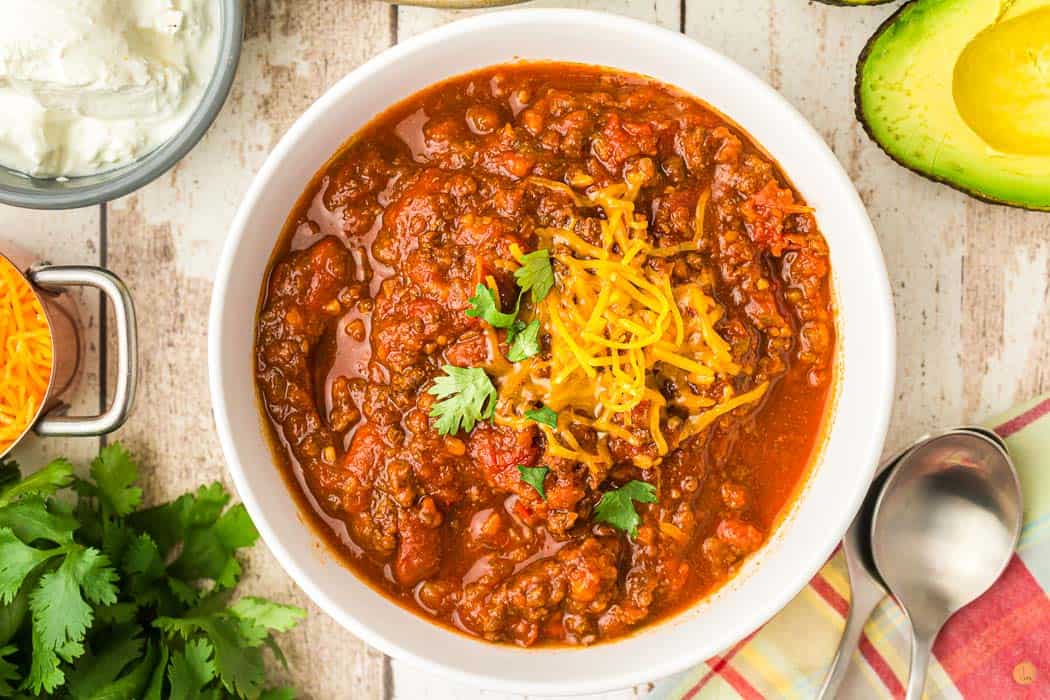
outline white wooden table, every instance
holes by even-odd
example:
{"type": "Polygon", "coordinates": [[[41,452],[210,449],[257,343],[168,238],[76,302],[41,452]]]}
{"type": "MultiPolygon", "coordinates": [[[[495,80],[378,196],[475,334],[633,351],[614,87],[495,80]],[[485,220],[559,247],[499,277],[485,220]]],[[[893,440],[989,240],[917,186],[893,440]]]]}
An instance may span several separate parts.
{"type": "MultiPolygon", "coordinates": [[[[869,209],[885,253],[895,297],[899,337],[898,391],[888,450],[929,429],[979,418],[1050,388],[1050,306],[1047,302],[1050,261],[1050,216],[983,204],[893,165],[864,134],[853,117],[852,83],[855,60],[863,43],[892,8],[835,8],[800,0],[565,0],[533,4],[586,7],[632,15],[684,32],[742,63],[782,92],[823,134],[851,175],[869,209]]],[[[178,167],[138,193],[102,207],[50,214],[0,207],[0,237],[12,238],[55,262],[101,264],[119,273],[131,287],[138,307],[142,374],[138,410],[117,436],[145,460],[148,499],[170,498],[210,479],[228,480],[212,422],[206,376],[206,319],[214,268],[232,215],[253,174],[282,133],[309,104],[345,73],[392,44],[463,14],[392,6],[370,0],[249,0],[248,29],[239,74],[228,103],[206,138],[178,167]]],[[[389,659],[354,638],[308,602],[262,544],[251,555],[244,589],[310,607],[309,620],[283,642],[291,664],[287,677],[307,698],[376,700],[508,698],[450,684],[389,659]]],[[[85,410],[98,408],[114,378],[113,353],[102,336],[106,323],[96,295],[83,296],[90,343],[88,373],[76,402],[85,410]]],[[[28,466],[43,452],[85,459],[98,450],[98,440],[55,441],[23,446],[18,456],[28,466]]],[[[647,687],[605,695],[618,700],[646,695],[647,687]]]]}

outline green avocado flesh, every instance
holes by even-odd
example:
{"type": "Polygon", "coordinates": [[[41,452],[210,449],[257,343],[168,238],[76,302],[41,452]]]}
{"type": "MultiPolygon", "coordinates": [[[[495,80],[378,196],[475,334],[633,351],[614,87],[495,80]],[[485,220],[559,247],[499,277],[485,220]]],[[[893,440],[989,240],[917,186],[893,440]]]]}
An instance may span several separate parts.
{"type": "Polygon", "coordinates": [[[1050,210],[1050,0],[913,0],[889,19],[870,41],[858,63],[857,90],[857,114],[871,135],[892,158],[919,173],[985,199],[1026,208],[1050,210]]]}

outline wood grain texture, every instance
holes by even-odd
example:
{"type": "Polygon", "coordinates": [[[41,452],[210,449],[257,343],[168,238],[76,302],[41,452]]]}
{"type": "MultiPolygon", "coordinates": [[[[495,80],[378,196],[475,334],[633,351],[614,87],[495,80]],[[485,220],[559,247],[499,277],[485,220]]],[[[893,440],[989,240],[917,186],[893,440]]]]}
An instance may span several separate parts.
{"type": "MultiPolygon", "coordinates": [[[[572,6],[626,13],[685,32],[748,67],[783,93],[820,131],[849,172],[867,205],[882,244],[894,292],[899,339],[897,396],[888,450],[930,429],[983,417],[1050,388],[1050,323],[1047,300],[1050,271],[1050,217],[981,203],[895,166],[864,134],[853,117],[852,83],[855,59],[863,43],[892,8],[837,8],[796,0],[544,0],[528,6],[572,6]]],[[[140,314],[142,381],[139,408],[118,436],[145,458],[148,497],[165,499],[213,478],[228,481],[213,428],[206,379],[206,319],[212,272],[233,212],[256,169],[282,132],[328,85],[396,39],[403,39],[468,13],[391,7],[366,0],[250,0],[248,31],[238,79],[226,108],[204,141],[181,165],[153,185],[109,206],[105,250],[101,245],[99,209],[59,214],[0,209],[0,234],[62,262],[106,261],[132,285],[140,314]]],[[[519,700],[519,696],[488,693],[449,683],[399,662],[385,661],[309,604],[262,545],[249,560],[246,590],[308,606],[310,620],[287,640],[291,671],[288,677],[307,698],[519,700]]],[[[47,443],[46,454],[66,453],[83,460],[98,448],[94,441],[47,443]]],[[[100,394],[96,371],[81,388],[79,402],[94,410],[100,394]]],[[[97,346],[97,296],[89,294],[83,309],[97,346]]],[[[600,696],[601,700],[627,700],[646,695],[647,686],[600,696]]],[[[42,447],[37,440],[19,452],[29,464],[42,447]]]]}
{"type": "Polygon", "coordinates": [[[562,7],[600,10],[625,15],[652,22],[674,30],[680,30],[681,4],[679,0],[537,0],[525,4],[491,10],[446,10],[416,7],[405,5],[400,6],[398,12],[398,39],[403,40],[437,26],[465,17],[484,12],[525,8],[562,7]]]}

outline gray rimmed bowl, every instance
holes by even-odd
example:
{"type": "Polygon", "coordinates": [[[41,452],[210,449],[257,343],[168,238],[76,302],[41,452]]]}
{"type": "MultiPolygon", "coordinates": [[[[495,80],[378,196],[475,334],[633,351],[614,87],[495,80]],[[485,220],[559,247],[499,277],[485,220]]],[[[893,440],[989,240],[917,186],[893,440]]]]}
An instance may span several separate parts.
{"type": "Polygon", "coordinates": [[[90,206],[115,199],[140,188],[168,171],[197,144],[219,113],[229,93],[239,60],[244,30],[244,9],[242,0],[217,0],[220,4],[220,35],[216,66],[199,104],[181,130],[169,141],[132,163],[103,173],[67,178],[34,178],[0,165],[0,203],[29,208],[54,210],[90,206]]]}

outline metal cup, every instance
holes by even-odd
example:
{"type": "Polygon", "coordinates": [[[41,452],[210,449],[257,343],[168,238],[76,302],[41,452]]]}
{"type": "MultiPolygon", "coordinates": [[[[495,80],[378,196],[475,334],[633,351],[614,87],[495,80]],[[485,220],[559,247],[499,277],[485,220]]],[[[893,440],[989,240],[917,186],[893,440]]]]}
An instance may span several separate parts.
{"type": "Polygon", "coordinates": [[[0,459],[13,449],[32,428],[40,436],[98,436],[114,431],[125,422],[133,407],[137,374],[137,339],[134,306],[127,288],[116,275],[100,267],[51,265],[45,262],[34,263],[27,253],[8,243],[3,243],[0,257],[11,263],[23,276],[43,309],[51,336],[53,358],[49,386],[33,420],[11,445],[0,451],[0,459]],[[117,348],[117,371],[116,386],[110,406],[98,415],[72,416],[67,414],[69,406],[67,399],[75,388],[83,369],[84,344],[78,310],[67,288],[79,286],[96,288],[111,302],[116,322],[117,348]]]}

